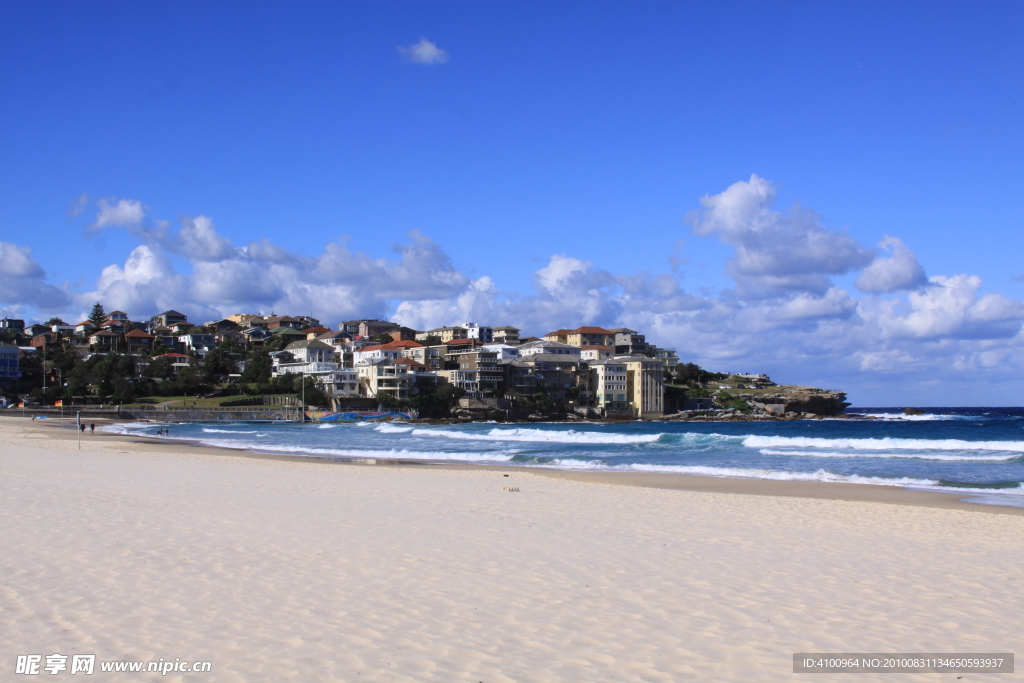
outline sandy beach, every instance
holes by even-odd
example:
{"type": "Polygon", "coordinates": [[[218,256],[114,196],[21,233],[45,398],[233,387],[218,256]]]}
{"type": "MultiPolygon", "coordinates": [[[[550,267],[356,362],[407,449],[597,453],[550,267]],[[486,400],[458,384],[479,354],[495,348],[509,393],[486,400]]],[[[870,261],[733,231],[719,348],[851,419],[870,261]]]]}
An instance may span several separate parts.
{"type": "MultiPolygon", "coordinates": [[[[1023,510],[959,503],[956,496],[870,486],[636,475],[631,478],[505,468],[361,465],[266,456],[112,435],[86,435],[78,451],[73,431],[16,418],[0,418],[0,457],[3,516],[0,604],[0,678],[12,681],[18,654],[95,654],[98,660],[183,660],[212,662],[210,673],[95,673],[96,680],[237,681],[790,681],[808,677],[792,673],[793,652],[1014,652],[1024,631],[1023,510]]],[[[820,677],[832,681],[952,681],[962,674],[834,674],[820,677]]],[[[1020,674],[963,674],[963,680],[1020,680],[1020,674]]]]}

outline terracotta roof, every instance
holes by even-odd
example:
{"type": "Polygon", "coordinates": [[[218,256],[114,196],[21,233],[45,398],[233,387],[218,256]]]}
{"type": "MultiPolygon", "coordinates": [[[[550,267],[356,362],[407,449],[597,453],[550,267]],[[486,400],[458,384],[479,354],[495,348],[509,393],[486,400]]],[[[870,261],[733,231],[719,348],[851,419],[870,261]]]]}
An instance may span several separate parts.
{"type": "Polygon", "coordinates": [[[321,326],[317,326],[301,330],[302,333],[307,334],[311,333],[320,334],[329,333],[333,331],[329,329],[321,326]]]}
{"type": "Polygon", "coordinates": [[[153,336],[141,330],[136,329],[129,332],[125,335],[126,337],[141,338],[153,338],[153,336]]]}
{"type": "Polygon", "coordinates": [[[545,337],[558,336],[564,336],[570,334],[574,332],[574,330],[560,329],[546,334],[545,337]]]}
{"type": "Polygon", "coordinates": [[[375,345],[363,347],[357,350],[357,352],[371,351],[382,350],[395,350],[394,348],[390,348],[386,345],[375,345]]]}
{"type": "Polygon", "coordinates": [[[455,345],[476,343],[477,344],[484,344],[479,339],[467,338],[462,338],[458,339],[454,339],[447,342],[447,345],[455,345]]]}
{"type": "Polygon", "coordinates": [[[410,358],[399,358],[394,360],[396,363],[400,363],[408,365],[412,367],[419,367],[426,368],[426,365],[410,358]]]}
{"type": "Polygon", "coordinates": [[[577,329],[572,331],[572,333],[591,334],[608,334],[609,331],[599,327],[581,327],[577,329]]]}
{"type": "Polygon", "coordinates": [[[403,340],[399,341],[395,341],[389,342],[383,345],[384,347],[391,348],[418,348],[424,345],[420,343],[412,340],[403,340]]]}

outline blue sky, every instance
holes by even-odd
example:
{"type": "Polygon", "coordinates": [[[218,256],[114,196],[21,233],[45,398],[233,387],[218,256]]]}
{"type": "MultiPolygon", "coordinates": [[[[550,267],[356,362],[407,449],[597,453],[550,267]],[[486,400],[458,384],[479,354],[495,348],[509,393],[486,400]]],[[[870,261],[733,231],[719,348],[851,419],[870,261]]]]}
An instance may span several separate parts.
{"type": "Polygon", "coordinates": [[[780,380],[846,388],[858,405],[1020,404],[1023,312],[1024,58],[1019,47],[1024,11],[1019,3],[581,3],[458,3],[148,4],[102,3],[7,4],[0,39],[0,312],[27,317],[80,317],[96,299],[141,318],[173,305],[198,321],[237,311],[313,313],[333,326],[342,318],[380,315],[418,326],[473,320],[541,334],[554,327],[599,324],[641,328],[652,340],[713,369],[768,371],[780,380]]]}

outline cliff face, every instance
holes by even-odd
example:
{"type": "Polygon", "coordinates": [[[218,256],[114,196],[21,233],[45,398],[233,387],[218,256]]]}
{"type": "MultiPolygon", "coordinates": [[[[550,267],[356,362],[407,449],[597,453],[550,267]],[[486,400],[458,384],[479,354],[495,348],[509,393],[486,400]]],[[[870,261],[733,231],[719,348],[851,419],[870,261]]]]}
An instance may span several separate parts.
{"type": "Polygon", "coordinates": [[[806,394],[782,399],[782,404],[785,408],[785,412],[808,413],[825,416],[837,415],[843,412],[850,404],[845,401],[846,393],[829,391],[813,394],[806,394]]]}
{"type": "Polygon", "coordinates": [[[822,390],[805,387],[783,387],[777,387],[777,391],[755,395],[740,393],[734,394],[735,397],[745,401],[757,412],[764,412],[772,415],[781,416],[787,413],[806,413],[823,416],[831,416],[841,414],[849,405],[844,392],[822,390]]]}

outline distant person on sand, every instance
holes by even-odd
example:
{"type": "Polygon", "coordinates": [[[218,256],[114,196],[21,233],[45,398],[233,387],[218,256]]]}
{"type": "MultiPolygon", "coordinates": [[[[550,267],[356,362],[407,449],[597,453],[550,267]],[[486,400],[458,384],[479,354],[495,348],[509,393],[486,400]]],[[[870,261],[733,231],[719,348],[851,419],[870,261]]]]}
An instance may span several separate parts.
{"type": "Polygon", "coordinates": [[[95,429],[95,425],[94,423],[90,423],[90,433],[94,433],[95,429]]]}
{"type": "Polygon", "coordinates": [[[86,428],[86,426],[85,424],[81,424],[79,425],[81,433],[82,432],[84,432],[86,428]]]}

